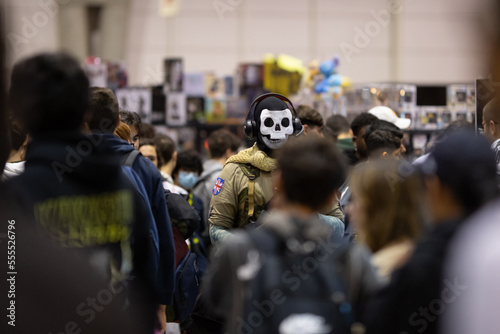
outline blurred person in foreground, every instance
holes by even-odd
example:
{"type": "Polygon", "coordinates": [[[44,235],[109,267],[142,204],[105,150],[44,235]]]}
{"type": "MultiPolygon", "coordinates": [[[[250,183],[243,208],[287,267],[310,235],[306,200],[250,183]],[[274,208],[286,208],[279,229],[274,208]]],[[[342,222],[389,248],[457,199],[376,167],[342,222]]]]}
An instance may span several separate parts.
{"type": "Polygon", "coordinates": [[[416,241],[424,230],[425,216],[425,203],[423,183],[420,177],[413,171],[413,167],[404,161],[399,161],[393,158],[380,158],[356,168],[353,172],[351,179],[352,198],[349,209],[351,221],[358,234],[358,241],[368,246],[373,253],[372,262],[376,268],[380,277],[387,283],[390,279],[391,273],[405,263],[412,254],[416,241]]]}
{"type": "Polygon", "coordinates": [[[285,332],[308,333],[311,326],[321,333],[330,333],[334,316],[330,312],[334,302],[328,297],[323,300],[320,309],[316,308],[319,295],[328,296],[329,287],[339,278],[342,283],[344,300],[355,315],[352,320],[360,320],[357,316],[363,313],[365,301],[378,287],[378,281],[369,260],[367,251],[363,248],[354,246],[344,253],[330,238],[333,230],[315,214],[323,208],[332,206],[336,199],[336,190],[344,178],[345,169],[340,154],[328,140],[314,136],[292,139],[278,152],[278,171],[273,177],[273,183],[277,190],[275,207],[259,218],[261,228],[237,232],[225,242],[217,245],[204,289],[204,293],[213,310],[225,318],[227,333],[276,333],[278,325],[286,322],[295,324],[285,332]],[[269,313],[263,322],[256,321],[258,312],[269,313]],[[307,257],[300,265],[293,264],[294,259],[301,259],[307,257]],[[337,255],[343,265],[337,267],[337,255]],[[330,283],[319,284],[318,280],[326,280],[330,283]],[[308,323],[306,314],[313,319],[308,323]],[[316,264],[305,266],[312,261],[316,264]]]}
{"type": "MultiPolygon", "coordinates": [[[[167,209],[162,179],[159,171],[151,161],[139,153],[127,164],[137,175],[144,188],[154,219],[156,230],[158,234],[159,253],[157,277],[158,290],[157,299],[159,305],[157,315],[159,329],[164,329],[166,325],[166,317],[165,313],[166,305],[172,305],[174,289],[175,253],[171,224],[167,209]]],[[[120,113],[116,96],[109,88],[91,87],[89,91],[89,103],[88,108],[91,114],[87,122],[89,128],[92,132],[91,137],[98,142],[107,147],[117,156],[121,164],[126,165],[129,157],[135,154],[135,149],[139,144],[139,140],[135,141],[133,146],[113,134],[120,121],[120,113]]],[[[138,115],[133,112],[129,115],[138,115]]],[[[141,126],[136,124],[139,130],[141,126]]]]}
{"type": "MultiPolygon", "coordinates": [[[[50,254],[55,247],[48,244],[46,238],[51,237],[53,241],[75,253],[87,263],[82,263],[81,268],[92,267],[101,278],[109,283],[105,290],[106,297],[98,297],[102,302],[88,314],[86,308],[96,300],[91,297],[99,293],[99,289],[89,295],[86,283],[95,282],[91,278],[83,283],[86,299],[81,296],[80,302],[72,305],[73,319],[79,323],[68,325],[72,318],[60,319],[60,314],[67,314],[68,297],[73,303],[75,295],[63,293],[62,286],[56,287],[62,291],[45,297],[40,304],[40,291],[32,291],[33,298],[30,303],[25,300],[17,309],[18,329],[22,332],[58,332],[63,328],[75,330],[95,320],[102,324],[103,319],[94,310],[103,310],[102,305],[113,300],[113,294],[124,294],[117,299],[129,302],[118,305],[118,309],[129,310],[114,319],[106,318],[107,321],[116,321],[114,327],[121,331],[133,316],[140,315],[147,332],[153,332],[154,320],[153,296],[155,292],[154,277],[151,272],[149,259],[154,252],[147,229],[142,224],[142,218],[147,212],[147,208],[141,200],[132,183],[122,173],[118,158],[106,147],[81,134],[83,123],[88,117],[88,98],[89,82],[82,68],[74,58],[62,53],[45,53],[26,58],[15,65],[12,72],[10,90],[10,107],[33,138],[27,147],[25,172],[3,184],[0,193],[0,213],[11,221],[15,221],[17,265],[20,273],[15,283],[22,288],[15,292],[27,298],[26,290],[34,286],[43,289],[39,284],[43,278],[47,291],[54,291],[53,281],[45,274],[36,275],[36,271],[47,270],[51,275],[65,277],[64,281],[71,277],[63,264],[68,262],[68,258],[61,255],[61,265],[56,265],[48,258],[43,259],[36,255],[28,259],[34,245],[41,245],[40,252],[50,254]],[[38,321],[40,313],[54,320],[50,323],[46,320],[38,321]],[[40,267],[33,267],[30,262],[38,259],[40,267]]],[[[72,278],[79,281],[84,276],[72,278]]]]}
{"type": "Polygon", "coordinates": [[[476,135],[473,131],[458,130],[449,132],[441,141],[437,142],[426,161],[417,168],[423,174],[426,188],[426,196],[431,217],[432,227],[418,243],[412,256],[404,266],[393,273],[390,283],[378,293],[367,310],[367,333],[437,333],[442,316],[446,313],[448,304],[465,289],[460,277],[449,277],[444,274],[444,262],[449,252],[449,246],[462,222],[473,213],[496,196],[497,187],[495,182],[496,172],[495,160],[489,144],[484,137],[476,135]]]}

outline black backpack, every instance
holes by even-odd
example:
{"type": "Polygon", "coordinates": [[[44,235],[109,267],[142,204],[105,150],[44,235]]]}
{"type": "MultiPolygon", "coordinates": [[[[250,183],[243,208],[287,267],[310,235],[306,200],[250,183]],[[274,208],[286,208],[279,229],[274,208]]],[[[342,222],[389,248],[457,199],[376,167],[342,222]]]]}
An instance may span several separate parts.
{"type": "Polygon", "coordinates": [[[321,253],[321,246],[315,243],[301,246],[295,242],[295,247],[302,247],[301,251],[290,251],[293,240],[284,241],[270,229],[261,228],[252,231],[248,234],[251,240],[259,249],[262,264],[257,275],[250,284],[250,294],[245,298],[243,316],[240,320],[238,325],[243,332],[262,333],[277,333],[281,334],[298,333],[312,334],[351,333],[351,328],[355,320],[351,306],[346,299],[345,291],[340,274],[340,268],[336,260],[336,254],[321,253]]]}

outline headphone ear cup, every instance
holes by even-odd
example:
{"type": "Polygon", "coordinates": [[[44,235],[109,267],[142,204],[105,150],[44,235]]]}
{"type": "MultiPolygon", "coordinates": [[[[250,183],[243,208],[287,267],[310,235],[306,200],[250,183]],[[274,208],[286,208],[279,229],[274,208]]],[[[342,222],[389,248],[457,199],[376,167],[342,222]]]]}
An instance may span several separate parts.
{"type": "Polygon", "coordinates": [[[295,117],[293,121],[294,135],[300,135],[303,131],[303,126],[299,118],[295,117]]]}
{"type": "Polygon", "coordinates": [[[244,131],[246,136],[250,139],[255,139],[256,135],[256,122],[253,120],[247,120],[244,127],[244,131]]]}

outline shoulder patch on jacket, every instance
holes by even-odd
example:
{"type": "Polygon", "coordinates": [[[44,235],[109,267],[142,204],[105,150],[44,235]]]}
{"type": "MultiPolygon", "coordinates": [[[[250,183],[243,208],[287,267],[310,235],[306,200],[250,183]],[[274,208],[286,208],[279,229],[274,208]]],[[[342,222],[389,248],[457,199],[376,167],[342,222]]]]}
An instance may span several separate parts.
{"type": "Polygon", "coordinates": [[[220,192],[225,181],[225,180],[221,178],[217,178],[216,182],[212,191],[213,195],[218,195],[220,192]]]}

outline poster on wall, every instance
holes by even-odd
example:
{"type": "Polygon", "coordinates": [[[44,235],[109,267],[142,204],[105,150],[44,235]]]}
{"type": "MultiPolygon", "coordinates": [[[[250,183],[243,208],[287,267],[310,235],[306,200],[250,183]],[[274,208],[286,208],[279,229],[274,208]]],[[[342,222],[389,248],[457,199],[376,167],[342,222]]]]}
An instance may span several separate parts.
{"type": "Polygon", "coordinates": [[[180,58],[168,58],[164,60],[165,78],[165,93],[176,92],[183,92],[183,60],[180,58]]]}
{"type": "Polygon", "coordinates": [[[152,123],[152,94],[150,89],[146,88],[123,88],[116,90],[116,95],[120,108],[124,110],[130,111],[137,112],[141,118],[142,122],[148,123],[152,123]]]}
{"type": "Polygon", "coordinates": [[[205,77],[203,73],[185,73],[183,80],[184,93],[188,96],[201,96],[205,95],[205,77]]]}
{"type": "Polygon", "coordinates": [[[206,122],[205,111],[205,100],[203,96],[197,97],[187,97],[187,124],[193,125],[206,122]]]}
{"type": "Polygon", "coordinates": [[[166,97],[163,90],[165,88],[161,85],[157,86],[152,86],[152,119],[151,123],[155,125],[162,125],[166,123],[166,97]]]}
{"type": "Polygon", "coordinates": [[[187,121],[186,104],[186,99],[185,94],[181,93],[168,93],[166,96],[166,121],[167,125],[174,126],[181,126],[185,125],[187,121]]]}

